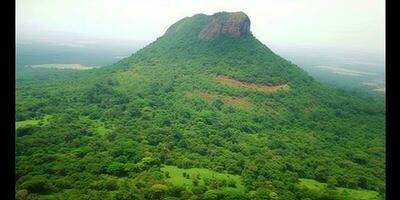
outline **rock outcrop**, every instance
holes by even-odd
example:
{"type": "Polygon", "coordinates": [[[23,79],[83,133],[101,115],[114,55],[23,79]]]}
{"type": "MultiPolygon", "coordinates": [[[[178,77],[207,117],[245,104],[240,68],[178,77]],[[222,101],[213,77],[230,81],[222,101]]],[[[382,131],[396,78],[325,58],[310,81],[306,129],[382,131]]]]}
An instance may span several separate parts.
{"type": "Polygon", "coordinates": [[[220,12],[210,16],[210,22],[206,24],[200,32],[198,36],[201,39],[205,40],[209,40],[217,37],[221,35],[227,35],[235,37],[239,37],[243,35],[250,34],[250,19],[245,13],[241,12],[220,12]]]}

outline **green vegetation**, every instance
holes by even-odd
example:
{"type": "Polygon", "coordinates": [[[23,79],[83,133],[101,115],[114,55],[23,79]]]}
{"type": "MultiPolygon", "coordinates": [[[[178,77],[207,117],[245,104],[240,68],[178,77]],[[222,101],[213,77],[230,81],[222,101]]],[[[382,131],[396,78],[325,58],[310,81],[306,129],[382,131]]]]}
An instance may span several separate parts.
{"type": "Polygon", "coordinates": [[[46,125],[49,121],[49,120],[51,117],[51,115],[44,115],[43,119],[33,119],[21,121],[16,121],[16,129],[17,129],[28,126],[35,126],[40,124],[41,125],[46,125]]]}
{"type": "Polygon", "coordinates": [[[33,123],[23,133],[17,128],[16,147],[16,199],[257,199],[341,199],[339,188],[376,191],[382,200],[385,195],[385,105],[382,96],[372,97],[352,94],[331,88],[316,81],[297,66],[276,55],[251,34],[235,38],[223,35],[212,40],[199,40],[197,36],[202,27],[211,19],[205,15],[196,15],[177,22],[174,29],[133,55],[114,64],[103,68],[70,72],[63,74],[52,71],[45,75],[16,77],[16,121],[20,122],[52,115],[45,126],[33,123]],[[222,84],[215,78],[222,75],[239,82],[267,85],[287,84],[289,89],[267,92],[222,84]],[[329,184],[327,193],[299,186],[299,179],[305,177],[329,184]],[[200,173],[201,180],[193,180],[193,172],[200,173]],[[190,96],[190,92],[202,97],[190,96]],[[209,100],[205,94],[213,94],[209,100]],[[214,176],[209,183],[205,179],[214,176]]]}
{"type": "Polygon", "coordinates": [[[20,121],[16,122],[16,129],[26,126],[38,125],[36,124],[38,124],[40,120],[31,119],[33,120],[28,120],[20,121]]]}
{"type": "Polygon", "coordinates": [[[244,188],[242,184],[241,185],[241,180],[240,176],[236,175],[232,175],[225,173],[220,173],[207,169],[201,168],[197,168],[181,169],[174,166],[165,166],[160,169],[166,174],[168,174],[167,181],[172,183],[173,185],[180,186],[186,186],[190,187],[197,186],[208,186],[212,188],[222,188],[224,189],[229,188],[233,191],[244,192],[244,188]]]}
{"type": "MultiPolygon", "coordinates": [[[[377,192],[369,190],[359,189],[351,189],[340,187],[334,187],[332,188],[338,197],[342,199],[357,200],[376,200],[380,199],[379,195],[377,192]]],[[[329,186],[325,183],[321,183],[315,180],[311,179],[300,179],[300,185],[305,187],[313,191],[320,192],[326,192],[329,186]]]]}

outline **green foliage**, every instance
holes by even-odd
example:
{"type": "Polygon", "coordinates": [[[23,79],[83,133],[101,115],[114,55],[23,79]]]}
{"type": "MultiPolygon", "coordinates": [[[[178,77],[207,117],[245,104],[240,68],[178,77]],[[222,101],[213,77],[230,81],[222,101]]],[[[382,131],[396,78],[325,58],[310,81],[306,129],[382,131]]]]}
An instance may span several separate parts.
{"type": "Polygon", "coordinates": [[[52,72],[41,78],[36,76],[17,78],[16,97],[16,185],[17,199],[227,199],[346,199],[348,195],[368,196],[374,190],[384,197],[385,188],[385,105],[382,98],[356,95],[330,88],[316,81],[296,66],[275,54],[252,35],[235,38],[222,36],[210,41],[198,40],[198,33],[209,18],[204,15],[196,15],[176,23],[165,35],[133,55],[107,67],[55,76],[52,72]],[[289,90],[266,92],[227,86],[215,79],[219,75],[225,75],[242,82],[270,85],[287,82],[289,90]],[[223,98],[233,96],[247,99],[251,105],[247,110],[228,104],[223,98]],[[318,184],[305,189],[299,186],[298,179],[306,177],[327,183],[326,189],[321,190],[318,184]],[[207,94],[219,97],[209,100],[207,94]],[[193,96],[189,93],[203,94],[193,96]]]}
{"type": "Polygon", "coordinates": [[[52,184],[47,181],[45,177],[38,176],[40,177],[35,177],[31,179],[26,181],[23,184],[22,183],[20,188],[22,189],[26,189],[28,192],[33,193],[44,194],[54,192],[56,191],[56,189],[52,184]]]}
{"type": "Polygon", "coordinates": [[[332,186],[332,180],[330,179],[328,183],[321,183],[317,181],[310,179],[300,179],[300,185],[305,187],[303,188],[308,189],[309,189],[311,193],[316,196],[320,196],[317,198],[324,199],[328,198],[333,199],[365,199],[374,200],[381,199],[380,195],[375,191],[366,190],[362,189],[351,189],[340,187],[336,187],[332,186]]]}

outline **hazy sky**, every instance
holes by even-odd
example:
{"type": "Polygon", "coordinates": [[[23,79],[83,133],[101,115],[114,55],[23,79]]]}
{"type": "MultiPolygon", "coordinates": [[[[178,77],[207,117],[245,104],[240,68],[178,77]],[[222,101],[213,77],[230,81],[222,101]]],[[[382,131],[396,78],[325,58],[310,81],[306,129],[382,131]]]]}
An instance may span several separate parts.
{"type": "Polygon", "coordinates": [[[74,37],[86,39],[75,40],[73,45],[82,45],[101,41],[103,39],[141,41],[150,42],[162,35],[171,24],[184,17],[199,13],[212,14],[219,11],[244,11],[251,19],[251,30],[256,37],[268,46],[279,48],[301,46],[324,48],[335,48],[356,49],[381,53],[384,52],[385,30],[385,0],[379,0],[240,0],[146,0],[142,1],[132,0],[16,0],[16,12],[17,22],[16,26],[18,39],[37,40],[62,43],[74,37]]]}

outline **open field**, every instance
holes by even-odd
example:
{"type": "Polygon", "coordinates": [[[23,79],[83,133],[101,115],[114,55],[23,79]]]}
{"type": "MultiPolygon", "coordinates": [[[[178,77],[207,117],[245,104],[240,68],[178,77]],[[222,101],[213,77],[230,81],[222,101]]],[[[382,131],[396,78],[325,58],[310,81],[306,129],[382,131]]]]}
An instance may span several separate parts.
{"type": "Polygon", "coordinates": [[[27,65],[33,68],[45,68],[62,69],[67,69],[82,70],[86,70],[91,69],[96,67],[92,66],[88,66],[80,64],[40,64],[36,65],[27,65]]]}
{"type": "Polygon", "coordinates": [[[359,71],[357,70],[352,70],[339,67],[327,66],[315,66],[322,69],[327,70],[333,73],[342,75],[353,76],[361,76],[372,75],[376,75],[375,73],[359,71]]]}
{"type": "Polygon", "coordinates": [[[39,122],[42,122],[44,124],[48,123],[48,121],[51,117],[51,115],[46,115],[41,119],[32,119],[21,121],[17,121],[15,125],[16,125],[16,129],[27,126],[32,126],[39,125],[39,122]]]}
{"type": "Polygon", "coordinates": [[[233,190],[237,192],[241,192],[245,189],[241,182],[240,176],[223,173],[216,172],[208,169],[202,168],[196,168],[182,169],[175,166],[165,166],[160,169],[164,172],[168,173],[169,178],[166,180],[174,185],[186,187],[192,187],[195,179],[197,180],[199,185],[203,185],[212,187],[213,183],[218,182],[224,182],[228,184],[228,185],[220,187],[226,189],[233,190]],[[207,184],[207,180],[211,180],[212,184],[207,184]],[[228,182],[234,183],[234,186],[230,186],[228,182]],[[188,175],[189,178],[183,176],[184,173],[188,175]]]}
{"type": "MultiPolygon", "coordinates": [[[[379,196],[378,192],[369,190],[359,189],[352,189],[340,187],[335,187],[336,191],[342,196],[343,196],[343,199],[360,200],[378,200],[382,199],[379,196]]],[[[327,187],[327,183],[321,183],[315,180],[311,179],[300,179],[300,185],[305,187],[311,190],[318,191],[318,190],[322,190],[327,187]]]]}

